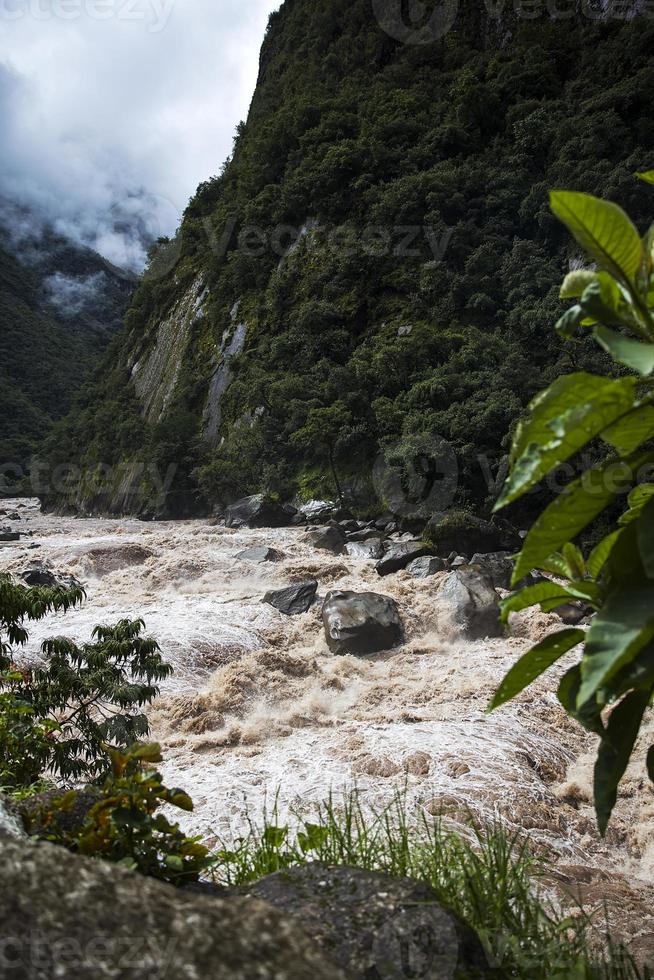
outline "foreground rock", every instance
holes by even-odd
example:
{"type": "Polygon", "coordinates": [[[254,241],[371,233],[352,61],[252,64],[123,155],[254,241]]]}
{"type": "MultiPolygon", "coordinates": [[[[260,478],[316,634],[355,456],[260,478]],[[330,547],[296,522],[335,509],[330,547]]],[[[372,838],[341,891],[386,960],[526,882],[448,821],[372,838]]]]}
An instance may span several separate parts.
{"type": "Polygon", "coordinates": [[[409,541],[389,544],[383,557],[376,566],[376,570],[379,575],[384,577],[404,569],[415,560],[422,557],[433,556],[434,552],[433,548],[421,541],[411,540],[409,541]]]}
{"type": "Polygon", "coordinates": [[[260,494],[242,499],[227,507],[225,521],[227,528],[239,528],[243,527],[256,528],[270,527],[272,528],[288,526],[296,512],[294,508],[281,505],[264,494],[260,494]]]}
{"type": "Polygon", "coordinates": [[[236,559],[242,561],[256,564],[260,564],[270,562],[274,563],[280,561],[283,557],[281,553],[271,548],[265,547],[258,547],[245,550],[236,555],[236,559]]]}
{"type": "Polygon", "coordinates": [[[346,545],[346,550],[349,556],[357,560],[378,560],[382,558],[384,554],[382,538],[374,537],[364,541],[352,541],[346,545]]]}
{"type": "Polygon", "coordinates": [[[21,536],[19,532],[13,530],[9,527],[0,527],[0,542],[14,542],[20,540],[21,536]]]}
{"type": "Polygon", "coordinates": [[[327,595],[323,608],[323,622],[328,646],[333,653],[340,655],[365,655],[390,649],[400,642],[403,634],[401,621],[397,605],[393,599],[374,593],[359,593],[334,591],[327,595]]]}
{"type": "Polygon", "coordinates": [[[477,554],[473,555],[470,564],[479,568],[481,572],[491,578],[495,588],[500,588],[506,590],[510,590],[513,571],[515,566],[510,552],[504,551],[485,554],[477,554]]]}
{"type": "Polygon", "coordinates": [[[250,898],[208,898],[181,891],[107,863],[78,857],[50,844],[17,841],[0,833],[0,918],[3,938],[2,953],[7,975],[33,980],[141,980],[145,978],[209,978],[219,980],[343,980],[343,975],[327,960],[300,926],[272,907],[250,898]]]}
{"type": "Polygon", "coordinates": [[[269,591],[264,597],[262,601],[274,607],[286,615],[299,615],[307,612],[315,600],[318,584],[314,579],[310,581],[291,586],[281,590],[269,591]]]}
{"type": "Polygon", "coordinates": [[[435,603],[440,630],[448,630],[457,635],[461,635],[473,639],[502,636],[504,632],[500,619],[499,600],[491,578],[474,567],[466,566],[450,572],[443,580],[436,595],[435,603]]]}
{"type": "Polygon", "coordinates": [[[263,900],[297,920],[313,938],[318,948],[353,980],[401,980],[412,977],[428,980],[452,980],[456,977],[483,978],[491,976],[481,945],[472,931],[438,903],[437,896],[427,884],[408,879],[397,879],[381,874],[348,867],[331,867],[315,863],[278,873],[233,891],[236,896],[245,894],[263,900]]]}

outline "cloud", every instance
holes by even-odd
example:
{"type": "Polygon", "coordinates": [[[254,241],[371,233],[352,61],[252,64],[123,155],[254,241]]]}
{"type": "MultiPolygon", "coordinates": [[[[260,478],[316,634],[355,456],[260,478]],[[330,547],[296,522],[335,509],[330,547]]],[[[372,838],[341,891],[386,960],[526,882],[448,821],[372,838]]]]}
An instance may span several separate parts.
{"type": "Polygon", "coordinates": [[[277,0],[105,0],[0,0],[0,195],[31,208],[37,220],[50,221],[57,231],[96,249],[111,262],[130,269],[143,269],[148,243],[159,236],[173,234],[185,206],[199,182],[217,173],[231,150],[235,126],[246,115],[256,80],[259,50],[269,14],[280,6],[277,0]]]}

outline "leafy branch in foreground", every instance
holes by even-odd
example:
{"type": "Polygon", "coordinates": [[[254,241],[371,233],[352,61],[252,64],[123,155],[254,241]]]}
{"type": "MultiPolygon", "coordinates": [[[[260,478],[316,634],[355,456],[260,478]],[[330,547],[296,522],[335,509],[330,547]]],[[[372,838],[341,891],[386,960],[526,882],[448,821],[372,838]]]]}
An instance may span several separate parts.
{"type": "Polygon", "coordinates": [[[47,772],[69,779],[102,777],[107,765],[104,742],[116,748],[126,747],[149,733],[147,719],[141,709],[158,695],[158,683],[171,674],[171,667],[163,661],[156,641],[142,636],[145,623],[124,621],[112,627],[95,627],[92,643],[79,646],[67,639],[49,639],[42,645],[45,665],[29,668],[16,666],[13,646],[22,646],[29,640],[25,622],[41,620],[48,612],[64,612],[83,602],[84,592],[81,588],[65,589],[28,588],[14,583],[8,575],[0,575],[0,785],[18,790],[25,790],[47,772]]]}
{"type": "MultiPolygon", "coordinates": [[[[520,590],[503,602],[503,616],[538,604],[546,613],[571,600],[581,600],[596,612],[589,629],[567,629],[544,638],[515,665],[492,700],[491,710],[509,701],[571,650],[582,647],[582,658],[561,680],[557,696],[568,713],[601,738],[595,770],[595,804],[600,832],[605,833],[647,709],[654,697],[654,483],[650,481],[654,458],[654,224],[643,240],[626,214],[616,205],[582,193],[552,192],[551,207],[596,264],[596,269],[571,271],[562,285],[561,298],[578,300],[557,324],[557,331],[568,340],[579,331],[588,331],[624,372],[621,378],[578,373],[559,378],[531,403],[528,418],[517,427],[511,454],[511,470],[495,509],[511,504],[584,448],[598,441],[609,453],[605,460],[586,470],[550,503],[529,531],[515,567],[514,586],[535,569],[555,577],[520,590]],[[596,517],[628,493],[628,508],[611,531],[587,557],[573,542],[596,517]]],[[[654,779],[654,748],[649,753],[649,776],[654,779]]],[[[654,184],[654,171],[637,176],[654,184]]]]}

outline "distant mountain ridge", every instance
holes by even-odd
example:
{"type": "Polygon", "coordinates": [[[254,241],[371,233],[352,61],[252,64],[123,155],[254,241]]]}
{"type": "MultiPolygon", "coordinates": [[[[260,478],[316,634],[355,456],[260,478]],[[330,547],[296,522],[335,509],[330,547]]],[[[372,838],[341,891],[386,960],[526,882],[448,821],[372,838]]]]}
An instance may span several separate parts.
{"type": "Polygon", "coordinates": [[[12,483],[56,421],[69,411],[74,396],[96,365],[111,339],[120,329],[135,283],[135,277],[112,266],[96,253],[55,232],[52,228],[39,222],[29,208],[0,199],[0,463],[12,483]]]}

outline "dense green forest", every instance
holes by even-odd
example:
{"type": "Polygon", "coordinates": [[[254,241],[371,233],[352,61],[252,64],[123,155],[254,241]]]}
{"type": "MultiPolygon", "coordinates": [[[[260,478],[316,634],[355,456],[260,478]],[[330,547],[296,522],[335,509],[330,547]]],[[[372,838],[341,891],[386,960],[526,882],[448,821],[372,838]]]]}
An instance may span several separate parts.
{"type": "MultiPolygon", "coordinates": [[[[10,223],[0,214],[0,461],[8,483],[14,483],[19,470],[24,469],[36,447],[49,432],[53,422],[68,413],[75,394],[96,366],[110,339],[121,328],[123,315],[133,288],[132,279],[108,265],[100,256],[45,228],[17,240],[10,223]]],[[[15,218],[17,208],[8,208],[3,214],[15,218]]]]}
{"type": "Polygon", "coordinates": [[[438,434],[455,445],[461,474],[457,503],[486,509],[492,496],[478,456],[486,456],[492,474],[506,453],[512,425],[534,393],[563,372],[604,368],[604,354],[583,341],[564,344],[550,329],[562,309],[557,292],[562,277],[582,257],[547,207],[549,188],[581,189],[621,203],[643,229],[652,209],[647,191],[631,175],[651,165],[654,25],[650,18],[596,20],[580,14],[571,19],[491,17],[476,2],[461,3],[455,27],[430,45],[401,44],[382,31],[369,0],[288,0],[272,18],[263,48],[259,81],[247,122],[239,125],[232,156],[219,175],[201,185],[188,207],[177,241],[162,249],[134,296],[123,333],[43,455],[52,464],[119,466],[111,484],[88,475],[55,498],[89,509],[118,510],[117,484],[129,469],[140,476],[130,509],[183,516],[263,488],[285,497],[335,494],[330,454],[346,490],[357,495],[362,508],[372,501],[370,471],[380,450],[402,456],[417,438],[438,434]],[[154,487],[136,464],[178,469],[167,498],[154,504],[154,487]],[[229,340],[238,327],[246,330],[243,350],[229,340]],[[229,379],[220,374],[221,361],[231,349],[229,379]]]}

